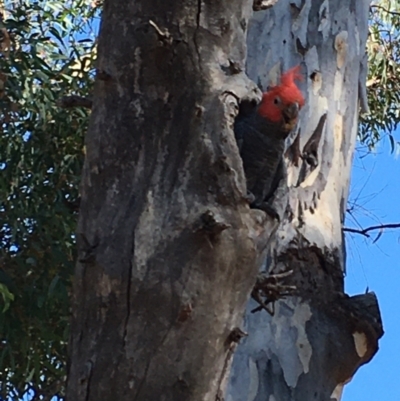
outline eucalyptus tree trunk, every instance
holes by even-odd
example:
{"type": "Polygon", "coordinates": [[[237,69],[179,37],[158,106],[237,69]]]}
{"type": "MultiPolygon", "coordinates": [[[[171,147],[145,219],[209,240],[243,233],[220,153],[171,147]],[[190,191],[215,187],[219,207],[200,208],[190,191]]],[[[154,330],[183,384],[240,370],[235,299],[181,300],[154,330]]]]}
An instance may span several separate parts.
{"type": "MultiPolygon", "coordinates": [[[[67,393],[68,401],[120,400],[150,401],[279,400],[329,400],[362,364],[374,355],[381,328],[375,297],[368,295],[349,299],[343,295],[344,247],[341,230],[357,127],[359,77],[367,31],[368,2],[359,0],[293,1],[281,0],[267,11],[258,11],[250,22],[248,72],[253,81],[245,75],[246,37],[253,6],[248,0],[179,0],[160,2],[153,0],[105,0],[99,42],[99,57],[90,128],[86,140],[87,152],[82,181],[82,197],[77,237],[79,256],[76,268],[67,393]],[[303,87],[307,100],[300,124],[301,133],[288,150],[290,205],[280,204],[287,213],[279,226],[261,211],[249,209],[242,164],[231,127],[241,98],[261,98],[255,81],[265,88],[279,73],[299,62],[307,75],[303,87]],[[275,314],[246,312],[246,337],[232,360],[236,345],[241,340],[243,314],[261,265],[267,266],[266,276],[293,269],[284,284],[295,287],[289,297],[275,303],[275,314]]],[[[256,2],[255,9],[266,8],[277,1],[256,2]]],[[[248,311],[257,305],[249,301],[248,311]]]]}
{"type": "Polygon", "coordinates": [[[268,220],[264,212],[249,209],[242,166],[232,129],[239,99],[245,96],[259,100],[261,95],[257,86],[245,75],[246,30],[253,6],[249,1],[239,0],[188,1],[180,0],[161,2],[154,0],[105,0],[99,41],[97,73],[90,127],[86,140],[87,151],[82,181],[80,217],[77,236],[79,254],[75,278],[67,397],[69,401],[129,400],[144,401],[215,400],[235,342],[239,340],[243,312],[256,278],[274,223],[268,220]]]}
{"type": "Polygon", "coordinates": [[[250,313],[258,306],[252,299],[248,304],[244,326],[249,335],[239,346],[234,358],[226,397],[226,401],[239,401],[340,400],[344,384],[348,383],[358,368],[369,361],[378,350],[378,340],[383,333],[377,300],[373,293],[350,297],[344,293],[345,247],[342,229],[345,216],[352,160],[357,135],[359,109],[366,109],[365,82],[367,68],[365,50],[368,28],[369,0],[281,0],[272,9],[254,14],[249,27],[247,68],[249,77],[264,87],[274,81],[276,72],[301,63],[305,76],[303,88],[307,98],[298,129],[288,146],[286,160],[288,168],[289,202],[286,219],[282,222],[274,239],[264,270],[264,275],[275,278],[276,291],[291,287],[291,294],[273,304],[273,316],[264,311],[250,313]]]}

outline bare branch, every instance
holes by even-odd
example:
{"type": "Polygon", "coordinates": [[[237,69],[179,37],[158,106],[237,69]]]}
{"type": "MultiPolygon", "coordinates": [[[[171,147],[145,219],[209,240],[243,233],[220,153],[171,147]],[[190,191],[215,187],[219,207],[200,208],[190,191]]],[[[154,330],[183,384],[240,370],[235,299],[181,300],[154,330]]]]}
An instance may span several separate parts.
{"type": "Polygon", "coordinates": [[[379,9],[387,13],[394,15],[400,16],[400,12],[393,11],[389,10],[386,8],[382,6],[374,4],[375,5],[371,5],[371,9],[376,8],[374,9],[379,9]]]}
{"type": "Polygon", "coordinates": [[[91,109],[92,107],[92,100],[88,98],[79,96],[77,95],[72,95],[70,96],[65,96],[61,98],[57,101],[57,105],[62,108],[83,107],[91,109]]]}
{"type": "MultiPolygon", "coordinates": [[[[343,227],[343,231],[346,232],[355,233],[363,235],[369,238],[370,236],[368,233],[371,231],[378,230],[391,229],[395,229],[400,228],[400,223],[394,223],[390,224],[382,224],[368,227],[364,229],[360,229],[345,227],[343,227]]],[[[379,235],[378,235],[377,239],[381,236],[379,235]]]]}

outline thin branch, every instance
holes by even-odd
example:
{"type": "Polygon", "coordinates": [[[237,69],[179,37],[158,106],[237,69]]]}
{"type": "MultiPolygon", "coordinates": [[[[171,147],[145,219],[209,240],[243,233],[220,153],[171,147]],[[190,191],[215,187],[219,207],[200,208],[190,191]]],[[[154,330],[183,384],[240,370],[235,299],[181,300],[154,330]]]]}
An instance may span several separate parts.
{"type": "Polygon", "coordinates": [[[371,231],[378,230],[391,229],[395,229],[400,228],[400,223],[394,223],[390,224],[382,224],[368,227],[364,229],[358,229],[347,227],[343,227],[343,231],[348,232],[355,233],[363,235],[367,237],[370,237],[369,232],[371,231]]]}
{"type": "Polygon", "coordinates": [[[400,12],[393,11],[389,10],[386,8],[382,6],[378,5],[374,5],[376,4],[372,5],[371,4],[371,9],[374,8],[379,9],[387,13],[394,15],[400,16],[400,12]]]}
{"type": "Polygon", "coordinates": [[[65,96],[61,98],[57,101],[57,105],[62,108],[83,107],[91,109],[92,107],[92,100],[88,98],[75,95],[70,95],[72,96],[65,96]]]}

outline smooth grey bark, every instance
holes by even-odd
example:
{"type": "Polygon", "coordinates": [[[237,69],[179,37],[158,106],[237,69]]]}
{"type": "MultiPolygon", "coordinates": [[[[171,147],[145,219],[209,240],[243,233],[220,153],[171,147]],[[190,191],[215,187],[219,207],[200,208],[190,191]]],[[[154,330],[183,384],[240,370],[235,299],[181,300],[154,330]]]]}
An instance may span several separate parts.
{"type": "Polygon", "coordinates": [[[142,401],[214,400],[220,396],[221,381],[225,374],[236,342],[241,336],[239,326],[269,238],[275,226],[262,211],[249,210],[242,166],[232,129],[238,101],[243,96],[259,99],[260,91],[244,74],[246,28],[251,11],[251,2],[241,0],[219,0],[205,1],[105,0],[99,42],[97,73],[90,126],[86,141],[87,151],[82,180],[80,219],[77,232],[79,254],[75,278],[67,395],[69,401],[129,400],[142,401]]]}
{"type": "Polygon", "coordinates": [[[280,0],[273,8],[255,14],[249,26],[247,71],[250,77],[266,88],[280,72],[300,63],[306,77],[303,87],[307,99],[300,123],[286,154],[289,179],[289,205],[286,218],[279,227],[265,267],[268,275],[290,271],[294,272],[279,283],[296,287],[293,294],[275,303],[273,317],[264,311],[250,313],[258,305],[251,299],[247,308],[244,329],[249,334],[238,347],[234,358],[225,400],[230,401],[269,401],[340,400],[343,387],[352,377],[358,368],[371,359],[378,349],[378,340],[383,333],[377,300],[373,293],[350,297],[344,293],[345,249],[342,227],[345,215],[352,159],[357,134],[359,105],[364,103],[366,62],[365,45],[367,39],[369,0],[280,0]]]}

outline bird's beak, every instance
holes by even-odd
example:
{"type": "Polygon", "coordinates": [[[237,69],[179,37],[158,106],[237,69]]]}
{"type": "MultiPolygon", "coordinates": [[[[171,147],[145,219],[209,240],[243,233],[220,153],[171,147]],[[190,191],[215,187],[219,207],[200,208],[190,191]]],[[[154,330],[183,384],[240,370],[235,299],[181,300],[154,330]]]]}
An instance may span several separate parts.
{"type": "Polygon", "coordinates": [[[288,123],[292,122],[292,121],[297,119],[299,112],[299,104],[296,102],[291,104],[283,110],[283,114],[285,122],[288,123]]]}

